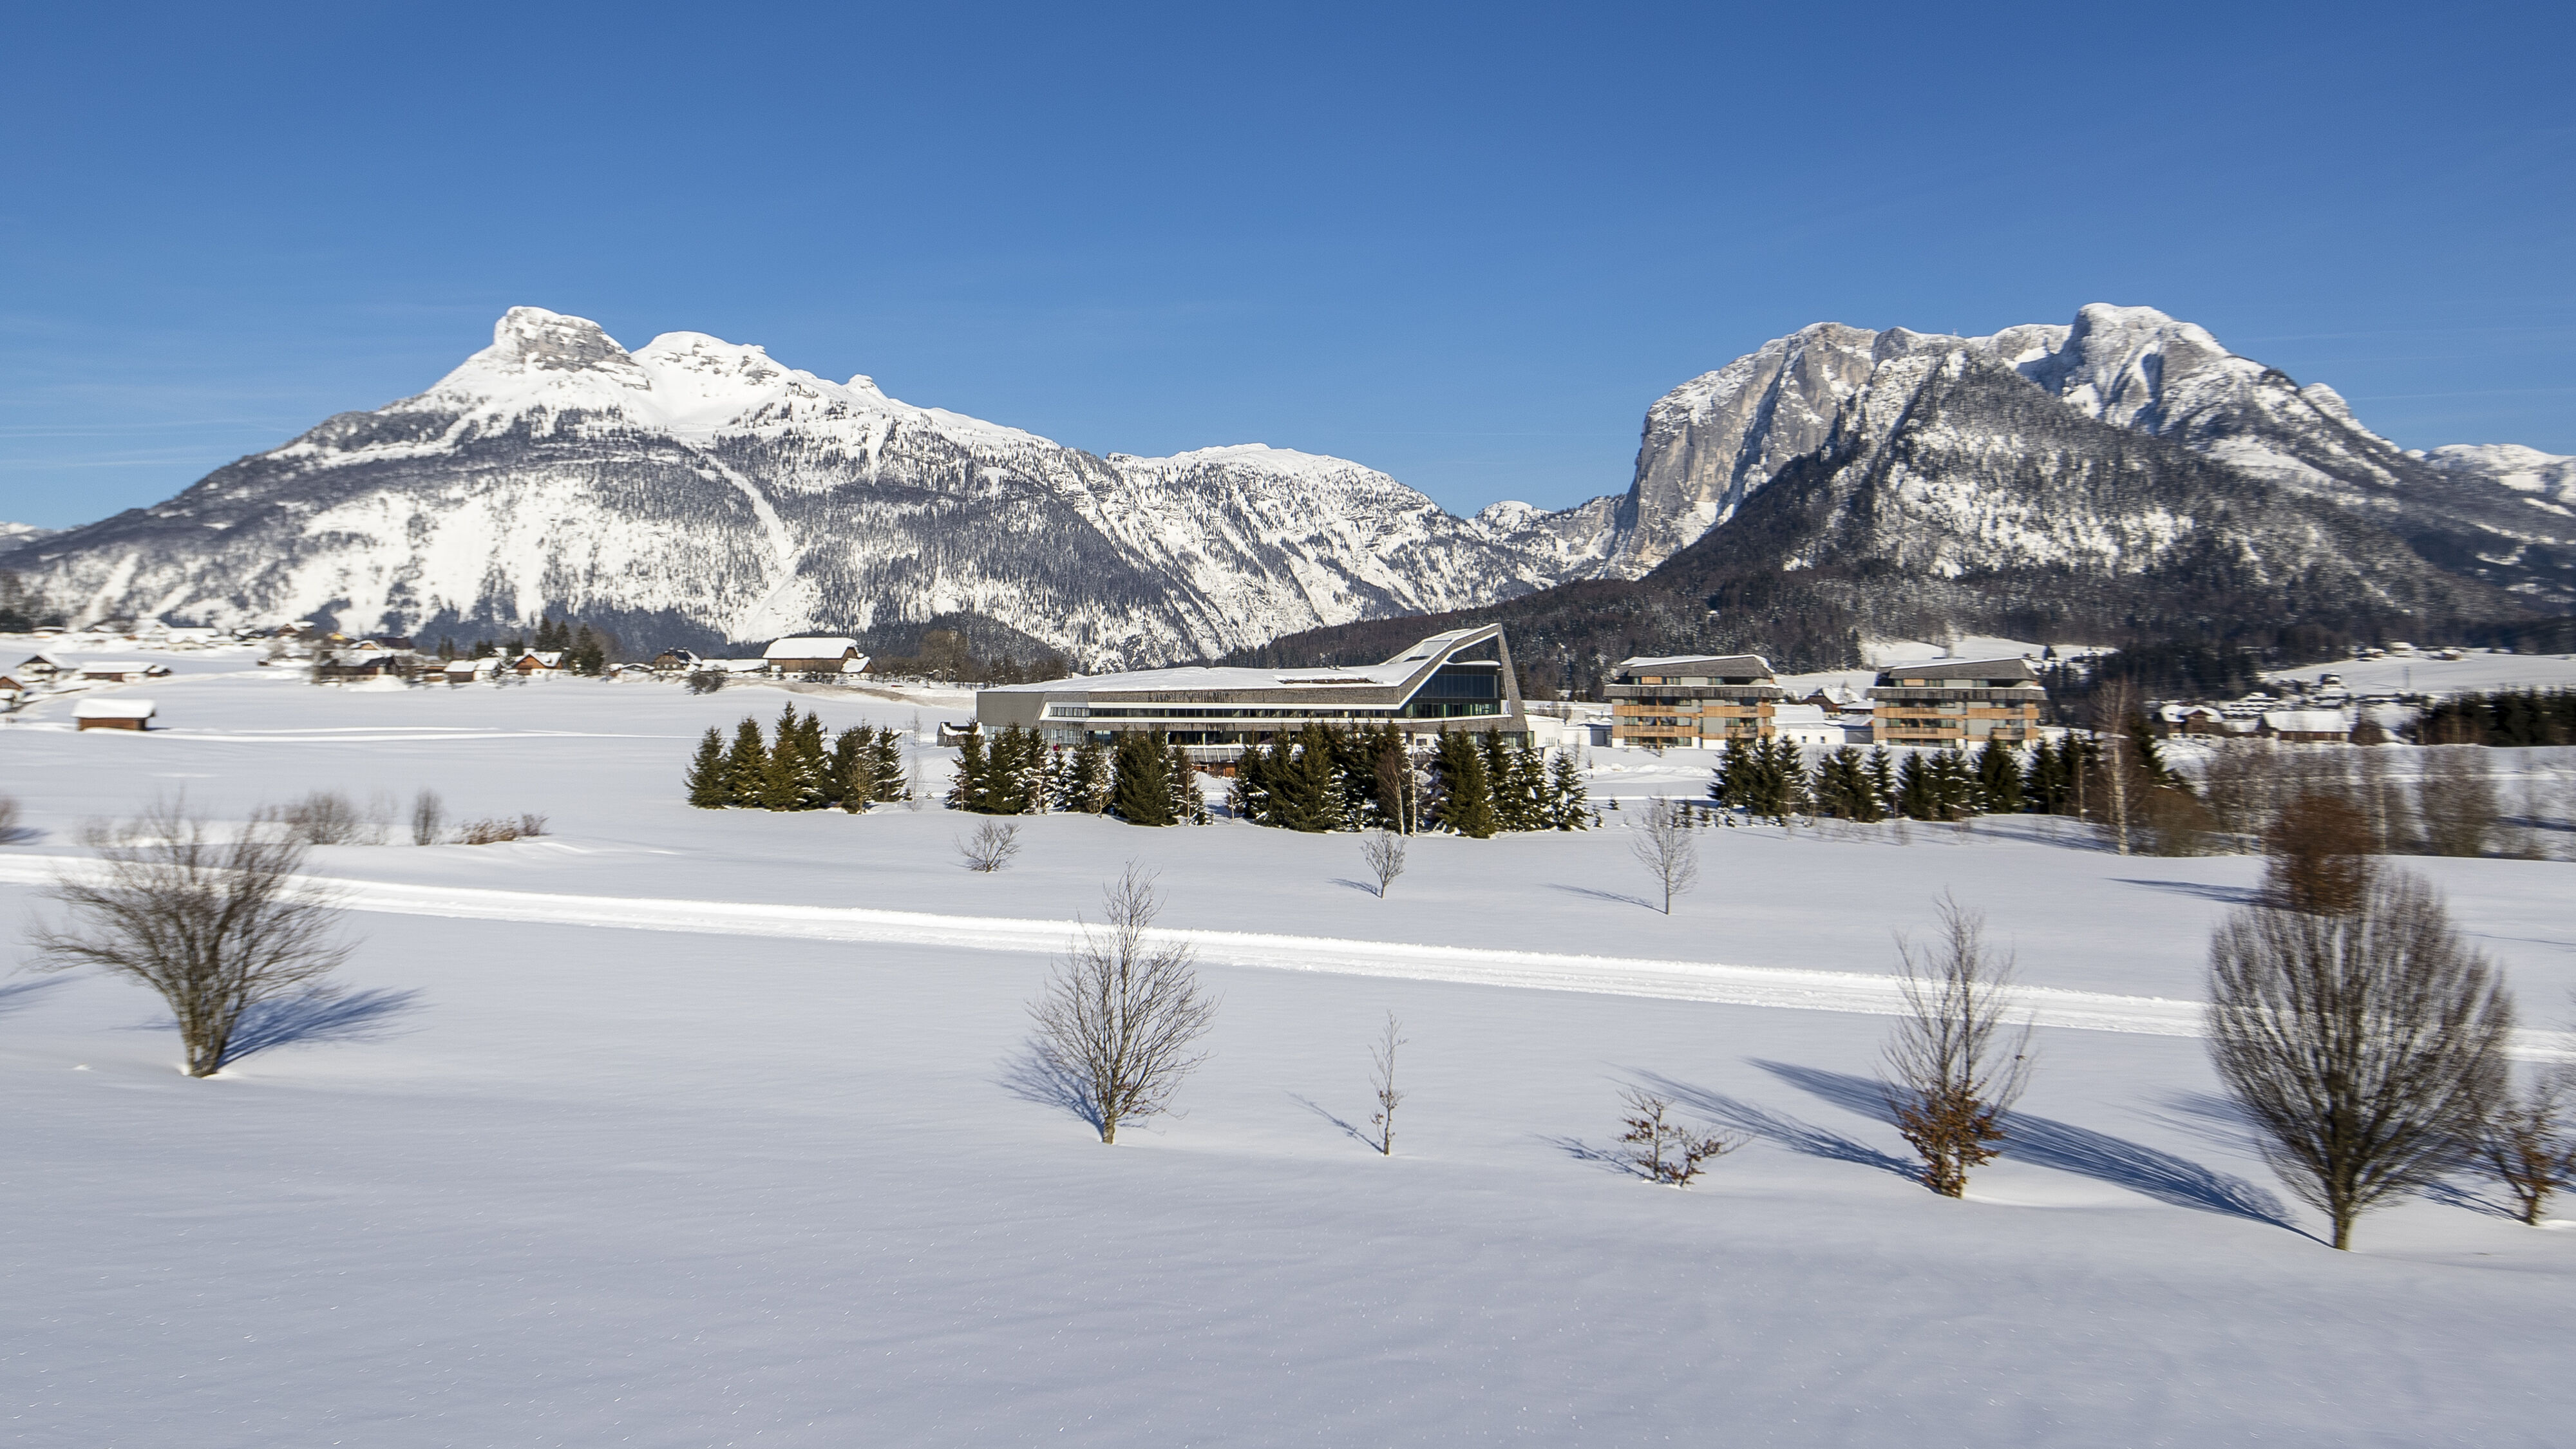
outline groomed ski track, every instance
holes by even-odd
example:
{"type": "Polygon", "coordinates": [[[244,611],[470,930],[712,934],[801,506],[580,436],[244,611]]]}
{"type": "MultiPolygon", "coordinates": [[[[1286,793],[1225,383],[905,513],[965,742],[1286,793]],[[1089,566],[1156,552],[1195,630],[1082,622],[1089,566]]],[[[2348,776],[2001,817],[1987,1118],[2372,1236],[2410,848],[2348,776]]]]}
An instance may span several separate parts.
{"type": "MultiPolygon", "coordinates": [[[[1381,977],[1536,990],[1571,991],[1798,1010],[1894,1016],[1903,1009],[1899,979],[1886,975],[1195,929],[1149,932],[1155,940],[1188,943],[1203,964],[1381,977]]],[[[864,908],[536,893],[316,877],[349,909],[374,913],[865,944],[892,944],[1044,955],[1061,951],[1084,928],[1073,920],[944,915],[864,908]]],[[[2195,1001],[2022,985],[2014,990],[2016,1017],[2040,1026],[2179,1037],[2203,1036],[2202,1005],[2195,1001]]],[[[90,864],[77,857],[20,856],[0,862],[0,882],[44,886],[62,869],[90,864]]],[[[2559,1058],[2576,1046],[2569,1033],[2523,1031],[2515,1055],[2559,1058]]]]}

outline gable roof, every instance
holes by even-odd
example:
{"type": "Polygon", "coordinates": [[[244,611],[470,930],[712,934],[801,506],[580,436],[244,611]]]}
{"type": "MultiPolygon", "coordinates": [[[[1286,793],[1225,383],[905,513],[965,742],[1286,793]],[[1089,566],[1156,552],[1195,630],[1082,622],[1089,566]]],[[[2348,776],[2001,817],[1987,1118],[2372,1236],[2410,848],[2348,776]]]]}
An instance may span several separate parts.
{"type": "Polygon", "coordinates": [[[857,651],[856,639],[839,636],[790,636],[773,641],[764,651],[763,660],[841,658],[857,651]]]}

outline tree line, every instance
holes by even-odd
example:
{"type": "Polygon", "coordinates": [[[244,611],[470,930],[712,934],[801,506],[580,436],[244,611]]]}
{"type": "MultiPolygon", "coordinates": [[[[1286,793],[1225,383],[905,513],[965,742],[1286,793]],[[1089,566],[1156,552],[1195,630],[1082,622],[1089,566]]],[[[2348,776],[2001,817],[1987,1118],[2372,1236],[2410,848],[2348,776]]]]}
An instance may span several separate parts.
{"type": "Polygon", "coordinates": [[[2494,747],[2548,747],[2576,743],[2576,690],[2532,688],[2456,696],[2436,703],[2417,720],[2415,738],[2427,745],[2467,744],[2494,747]]]}
{"type": "Polygon", "coordinates": [[[1122,733],[1113,747],[1088,737],[1072,748],[1047,743],[1039,733],[1013,725],[987,738],[982,730],[970,731],[961,742],[958,768],[945,802],[953,809],[988,815],[1024,815],[1056,812],[1106,814],[1140,826],[1206,824],[1209,818],[1194,764],[1160,732],[1122,733]]]}
{"type": "Polygon", "coordinates": [[[1228,807],[1236,817],[1269,826],[1307,832],[1374,829],[1407,834],[1434,827],[1479,840],[1500,832],[1583,829],[1593,822],[1582,771],[1570,752],[1549,753],[1495,733],[1440,733],[1426,761],[1417,761],[1405,732],[1391,722],[1351,728],[1312,723],[1292,737],[1281,735],[1270,746],[1247,748],[1238,759],[1228,807]]]}
{"type": "Polygon", "coordinates": [[[872,804],[899,802],[910,798],[900,731],[863,724],[843,729],[827,741],[823,722],[810,711],[801,715],[791,700],[766,738],[758,719],[746,714],[728,743],[720,728],[708,727],[684,776],[688,804],[705,809],[748,808],[787,811],[835,808],[858,814],[872,804]]]}

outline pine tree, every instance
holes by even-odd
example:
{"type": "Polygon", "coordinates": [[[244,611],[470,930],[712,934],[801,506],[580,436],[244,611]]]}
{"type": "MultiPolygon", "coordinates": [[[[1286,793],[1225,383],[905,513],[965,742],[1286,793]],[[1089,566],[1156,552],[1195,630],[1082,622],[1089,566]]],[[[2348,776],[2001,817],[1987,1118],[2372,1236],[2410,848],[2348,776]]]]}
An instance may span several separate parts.
{"type": "Polygon", "coordinates": [[[1886,811],[1863,756],[1856,747],[1842,746],[1817,762],[1812,790],[1818,809],[1824,813],[1857,822],[1873,822],[1885,819],[1886,811]]]}
{"type": "Polygon", "coordinates": [[[1896,787],[1897,813],[1908,819],[1929,821],[1938,818],[1939,807],[1936,787],[1924,754],[1919,751],[1908,751],[1898,770],[1896,787]]]}
{"type": "Polygon", "coordinates": [[[698,808],[711,809],[723,808],[732,802],[727,773],[728,769],[722,732],[714,726],[709,726],[685,775],[688,804],[698,808]]]}
{"type": "Polygon", "coordinates": [[[757,807],[761,802],[762,788],[767,770],[768,754],[759,722],[747,714],[738,725],[724,764],[724,780],[728,804],[741,807],[757,807]]]}
{"type": "Polygon", "coordinates": [[[1270,818],[1262,822],[1305,833],[1336,830],[1342,823],[1340,788],[1333,766],[1331,740],[1322,726],[1310,724],[1300,731],[1293,748],[1283,740],[1275,747],[1266,782],[1270,798],[1270,818]]]}
{"type": "Polygon", "coordinates": [[[895,803],[910,798],[903,749],[903,735],[891,726],[877,728],[867,752],[869,788],[866,799],[872,803],[895,803]]]}
{"type": "Polygon", "coordinates": [[[1572,748],[1561,748],[1556,752],[1551,766],[1548,787],[1548,825],[1559,831],[1587,829],[1591,822],[1587,787],[1582,769],[1572,748]]]}
{"type": "Polygon", "coordinates": [[[1875,745],[1868,759],[1866,771],[1869,787],[1876,798],[1881,819],[1898,812],[1898,789],[1892,757],[1885,745],[1875,745]]]}
{"type": "Polygon", "coordinates": [[[1985,813],[2006,814],[2020,813],[2022,806],[2022,773],[2015,750],[2000,740],[1990,738],[1976,756],[1977,798],[1975,808],[1985,813]]]}
{"type": "Polygon", "coordinates": [[[1096,740],[1087,735],[1065,758],[1061,798],[1058,809],[1098,815],[1108,807],[1112,778],[1108,751],[1096,740]]]}
{"type": "Polygon", "coordinates": [[[1489,838],[1496,830],[1495,813],[1482,753],[1471,736],[1444,732],[1440,736],[1436,764],[1440,797],[1436,807],[1441,825],[1459,834],[1478,839],[1489,838]]]}
{"type": "Polygon", "coordinates": [[[1173,823],[1184,825],[1202,825],[1210,823],[1204,793],[1198,782],[1198,772],[1183,746],[1171,743],[1168,747],[1167,778],[1171,786],[1173,823]]]}
{"type": "Polygon", "coordinates": [[[961,741],[959,762],[946,802],[951,808],[978,813],[985,812],[986,777],[988,773],[985,745],[981,730],[969,730],[961,741]]]}
{"type": "Polygon", "coordinates": [[[839,807],[850,813],[859,813],[865,809],[871,798],[867,748],[873,732],[865,725],[844,728],[834,737],[823,777],[823,804],[827,807],[839,807]]]}
{"type": "Polygon", "coordinates": [[[1122,819],[1139,826],[1164,826],[1176,823],[1172,817],[1172,794],[1165,740],[1160,732],[1121,732],[1113,757],[1114,775],[1111,810],[1122,819]]]}

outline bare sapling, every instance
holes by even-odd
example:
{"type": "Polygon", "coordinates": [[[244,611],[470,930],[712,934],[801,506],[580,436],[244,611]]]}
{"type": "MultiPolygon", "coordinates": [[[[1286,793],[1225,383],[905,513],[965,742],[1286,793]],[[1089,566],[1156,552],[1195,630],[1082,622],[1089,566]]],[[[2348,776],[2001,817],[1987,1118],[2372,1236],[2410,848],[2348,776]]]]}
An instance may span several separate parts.
{"type": "Polygon", "coordinates": [[[1382,900],[1386,897],[1392,881],[1405,873],[1407,846],[1403,836],[1387,830],[1369,832],[1363,839],[1363,856],[1376,881],[1376,893],[1382,900]]]}
{"type": "Polygon", "coordinates": [[[2542,1222],[2548,1199],[2560,1184],[2576,1176],[2576,1132],[2570,1132],[2569,1109],[2571,1093],[2576,1093],[2576,1072],[2563,1063],[2536,1074],[2521,1092],[2507,1086],[2497,1099],[2484,1105],[2471,1153],[2475,1165],[2506,1188],[2515,1200],[2517,1221],[2535,1226],[2542,1222]]]}
{"type": "Polygon", "coordinates": [[[1983,913],[1965,908],[1945,893],[1938,904],[1938,939],[1923,949],[1899,935],[1901,1014],[1883,1056],[1890,1075],[1881,1088],[1901,1134],[1924,1161],[1924,1185],[1943,1196],[1962,1197],[1970,1171],[1995,1157],[2006,1134],[2005,1117],[2026,1088],[2035,1055],[2028,1025],[2013,1031],[2006,1024],[2014,972],[2013,957],[1996,955],[1986,943],[1983,913]]]}
{"type": "Polygon", "coordinates": [[[340,792],[324,790],[312,792],[282,809],[277,816],[302,844],[310,846],[333,846],[367,843],[368,821],[356,805],[340,792]]]}
{"type": "Polygon", "coordinates": [[[415,846],[427,846],[439,843],[443,833],[445,817],[441,798],[434,790],[422,789],[416,795],[410,818],[411,839],[415,846]]]}
{"type": "Polygon", "coordinates": [[[340,915],[335,894],[298,876],[309,846],[297,829],[275,812],[262,812],[240,831],[222,837],[176,802],[162,802],[125,826],[93,825],[84,836],[98,858],[93,866],[65,871],[44,895],[69,913],[62,925],[40,925],[29,935],[42,970],[96,969],[149,987],[169,1006],[179,1029],[189,1076],[210,1077],[230,1060],[237,1030],[248,1012],[266,1002],[323,991],[319,983],[345,960],[351,948],[334,939],[340,915]]]}
{"type": "Polygon", "coordinates": [[[1217,1001],[1201,992],[1188,945],[1156,938],[1151,927],[1162,906],[1152,875],[1132,863],[1104,891],[1104,917],[1097,925],[1087,921],[1031,1010],[1040,1059],[1079,1094],[1105,1145],[1114,1143],[1120,1125],[1167,1112],[1180,1083],[1205,1059],[1196,1046],[1212,1027],[1217,1001]]]}
{"type": "Polygon", "coordinates": [[[1372,1079],[1377,1109],[1370,1119],[1378,1134],[1377,1146],[1383,1156],[1392,1156],[1393,1120],[1404,1095],[1397,1087],[1396,1065],[1398,1048],[1408,1043],[1400,1034],[1400,1023],[1390,1011],[1379,1042],[1372,1047],[1373,1070],[1372,1079]]]}
{"type": "Polygon", "coordinates": [[[1743,1139],[1696,1128],[1673,1116],[1671,1100],[1632,1086],[1621,1091],[1627,1111],[1622,1124],[1628,1129],[1619,1140],[1628,1147],[1624,1160],[1640,1176],[1651,1182],[1685,1189],[1713,1161],[1743,1145],[1743,1139]]]}
{"type": "Polygon", "coordinates": [[[1004,869],[1022,848],[1017,825],[998,821],[986,821],[970,836],[957,841],[956,846],[967,868],[978,873],[995,873],[1004,869]]]}
{"type": "Polygon", "coordinates": [[[1652,802],[1641,820],[1631,824],[1630,853],[1644,866],[1661,894],[1661,910],[1669,916],[1675,896],[1688,892],[1696,883],[1698,871],[1698,847],[1687,805],[1661,798],[1652,802]]]}
{"type": "Polygon", "coordinates": [[[2381,870],[2369,881],[2357,910],[2330,914],[2259,905],[2241,908],[2220,925],[2211,941],[2208,1037],[2214,1066],[2253,1126],[2264,1155],[2296,1195],[2329,1216],[2334,1248],[2347,1249],[2358,1216],[2417,1191],[2458,1159],[2461,1144],[2477,1141],[2486,1109],[2503,1099],[2513,1008],[2487,959],[2462,941],[2433,889],[2409,873],[2381,870]]]}
{"type": "Polygon", "coordinates": [[[0,795],[0,844],[15,843],[20,829],[20,804],[14,796],[0,795]]]}

